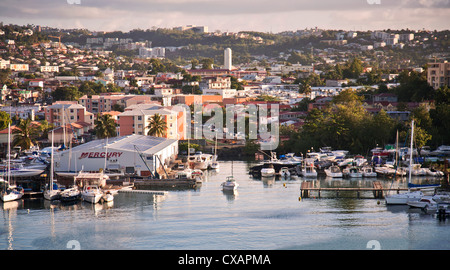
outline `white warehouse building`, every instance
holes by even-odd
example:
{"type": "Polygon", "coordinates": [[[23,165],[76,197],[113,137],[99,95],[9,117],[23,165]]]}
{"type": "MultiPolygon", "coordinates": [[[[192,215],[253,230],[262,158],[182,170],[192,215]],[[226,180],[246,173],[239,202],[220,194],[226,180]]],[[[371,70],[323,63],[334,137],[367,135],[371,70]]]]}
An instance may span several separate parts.
{"type": "Polygon", "coordinates": [[[150,176],[149,168],[153,175],[156,169],[161,176],[162,165],[168,166],[171,160],[175,159],[178,153],[178,140],[133,134],[132,135],[96,140],[74,147],[71,149],[59,152],[55,154],[55,172],[84,171],[97,172],[102,169],[119,169],[124,172],[130,174],[134,173],[139,176],[150,176]]]}

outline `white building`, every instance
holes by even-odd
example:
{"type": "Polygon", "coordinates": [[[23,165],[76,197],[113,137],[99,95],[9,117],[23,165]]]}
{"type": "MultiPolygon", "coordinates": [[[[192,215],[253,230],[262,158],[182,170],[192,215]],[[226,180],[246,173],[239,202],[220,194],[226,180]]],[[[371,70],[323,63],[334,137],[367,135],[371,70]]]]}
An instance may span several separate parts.
{"type": "Polygon", "coordinates": [[[41,66],[40,69],[41,72],[59,72],[59,66],[55,66],[45,65],[46,66],[41,66]]]}
{"type": "Polygon", "coordinates": [[[173,139],[140,135],[133,135],[96,140],[74,147],[70,150],[61,151],[55,154],[55,171],[79,171],[82,169],[85,171],[98,171],[101,169],[118,168],[126,173],[135,173],[140,176],[148,176],[156,170],[160,171],[161,166],[168,166],[171,160],[174,160],[178,152],[178,141],[173,139]]]}
{"type": "Polygon", "coordinates": [[[226,48],[224,52],[224,68],[230,70],[232,69],[232,50],[230,48],[226,48]]]}
{"type": "Polygon", "coordinates": [[[231,98],[236,96],[237,92],[237,90],[235,89],[203,89],[202,91],[203,95],[221,95],[223,99],[224,98],[231,98]]]}

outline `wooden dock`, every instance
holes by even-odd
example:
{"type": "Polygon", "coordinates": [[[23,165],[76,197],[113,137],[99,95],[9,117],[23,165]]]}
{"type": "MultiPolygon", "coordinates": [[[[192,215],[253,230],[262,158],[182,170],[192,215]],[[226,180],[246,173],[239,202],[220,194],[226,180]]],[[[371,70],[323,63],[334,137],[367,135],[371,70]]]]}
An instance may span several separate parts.
{"type": "Polygon", "coordinates": [[[144,179],[140,180],[136,179],[133,181],[134,185],[137,189],[142,189],[144,190],[153,188],[154,189],[184,189],[195,188],[202,183],[194,179],[144,179]]]}
{"type": "Polygon", "coordinates": [[[148,190],[140,190],[126,189],[122,189],[117,192],[122,193],[132,193],[145,194],[156,195],[160,195],[164,196],[168,194],[168,192],[166,191],[148,190]]]}
{"type": "Polygon", "coordinates": [[[321,195],[321,191],[332,191],[336,192],[336,197],[339,197],[341,191],[345,192],[348,191],[353,191],[357,193],[357,198],[360,198],[361,192],[366,191],[372,191],[375,198],[383,198],[383,191],[396,191],[398,192],[408,190],[407,188],[383,188],[382,184],[378,181],[373,181],[373,187],[314,187],[312,182],[305,181],[302,182],[300,190],[302,198],[309,198],[311,191],[317,192],[320,199],[321,195]]]}

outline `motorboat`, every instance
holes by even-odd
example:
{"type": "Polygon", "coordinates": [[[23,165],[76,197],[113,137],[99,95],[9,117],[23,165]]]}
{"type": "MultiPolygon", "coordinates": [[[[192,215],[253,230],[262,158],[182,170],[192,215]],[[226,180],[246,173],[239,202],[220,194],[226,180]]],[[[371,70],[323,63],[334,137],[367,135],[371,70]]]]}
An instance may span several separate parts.
{"type": "Polygon", "coordinates": [[[360,167],[353,166],[348,169],[348,176],[351,178],[361,178],[363,175],[362,171],[358,168],[360,167]]]}
{"type": "Polygon", "coordinates": [[[188,157],[188,162],[190,167],[194,169],[207,170],[210,165],[212,161],[213,157],[213,155],[209,154],[204,154],[200,152],[199,152],[194,155],[188,157]]]}
{"type": "Polygon", "coordinates": [[[235,180],[233,176],[228,176],[226,180],[226,181],[221,184],[223,192],[224,191],[236,191],[239,185],[235,180]]]}
{"type": "Polygon", "coordinates": [[[219,162],[215,160],[213,161],[212,161],[210,166],[211,168],[212,169],[213,169],[217,171],[219,170],[220,166],[219,167],[219,162]]]}
{"type": "Polygon", "coordinates": [[[305,177],[309,178],[310,177],[312,178],[317,177],[317,171],[315,169],[313,165],[309,165],[311,166],[305,166],[302,171],[302,176],[305,177]]]}
{"type": "Polygon", "coordinates": [[[87,185],[81,193],[82,199],[85,201],[92,203],[98,203],[103,196],[103,192],[101,190],[98,186],[99,185],[87,185]]]}
{"type": "Polygon", "coordinates": [[[412,164],[412,166],[410,166],[412,175],[415,176],[425,176],[427,175],[427,171],[423,168],[421,168],[421,164],[412,164]]]}
{"type": "Polygon", "coordinates": [[[272,164],[268,164],[267,166],[262,168],[261,171],[261,176],[264,177],[271,177],[275,175],[275,170],[272,164]]]}
{"type": "Polygon", "coordinates": [[[417,201],[419,201],[424,195],[422,191],[411,191],[409,192],[396,194],[390,195],[385,197],[386,204],[399,204],[404,205],[410,202],[417,201]]]}
{"type": "Polygon", "coordinates": [[[343,176],[343,174],[339,167],[335,165],[333,165],[328,168],[324,170],[327,176],[329,177],[338,178],[342,178],[343,176]]]}
{"type": "Polygon", "coordinates": [[[283,178],[289,178],[291,174],[290,173],[289,168],[285,167],[282,167],[280,170],[280,176],[283,178]]]}
{"type": "Polygon", "coordinates": [[[434,196],[424,196],[417,201],[411,201],[406,203],[412,208],[422,208],[420,209],[430,208],[428,209],[436,208],[438,203],[434,200],[434,196]]]}
{"type": "MultiPolygon", "coordinates": [[[[43,173],[44,173],[45,169],[28,168],[23,166],[24,165],[18,165],[20,166],[13,167],[12,166],[9,172],[9,173],[11,177],[30,177],[37,176],[43,173]]],[[[7,172],[7,170],[6,170],[1,173],[2,176],[6,176],[7,172]]]]}
{"type": "Polygon", "coordinates": [[[444,173],[441,171],[437,170],[433,168],[423,168],[428,176],[440,177],[444,176],[444,173]]]}
{"type": "Polygon", "coordinates": [[[364,166],[362,169],[363,177],[377,177],[377,173],[374,171],[373,167],[369,166],[364,166]]]}
{"type": "Polygon", "coordinates": [[[104,202],[110,202],[114,200],[114,198],[113,194],[109,191],[107,191],[103,192],[103,194],[101,200],[104,202]]]}
{"type": "Polygon", "coordinates": [[[77,188],[79,187],[73,187],[64,190],[60,192],[60,201],[63,202],[69,202],[78,201],[81,197],[81,191],[77,188]]]}

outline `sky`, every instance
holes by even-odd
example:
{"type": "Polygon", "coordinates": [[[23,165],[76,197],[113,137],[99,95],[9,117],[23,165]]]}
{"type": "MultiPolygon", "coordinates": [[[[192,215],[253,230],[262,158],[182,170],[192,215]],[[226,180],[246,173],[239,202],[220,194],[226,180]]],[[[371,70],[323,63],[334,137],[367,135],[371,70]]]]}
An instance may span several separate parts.
{"type": "Polygon", "coordinates": [[[5,24],[11,24],[26,25],[30,24],[68,29],[77,28],[84,28],[94,31],[127,31],[135,29],[169,28],[185,25],[198,25],[207,26],[210,32],[218,30],[235,32],[242,31],[278,32],[317,27],[323,29],[367,31],[365,30],[404,29],[419,30],[423,29],[432,30],[443,30],[450,29],[450,0],[288,0],[0,0],[0,20],[5,24]]]}

